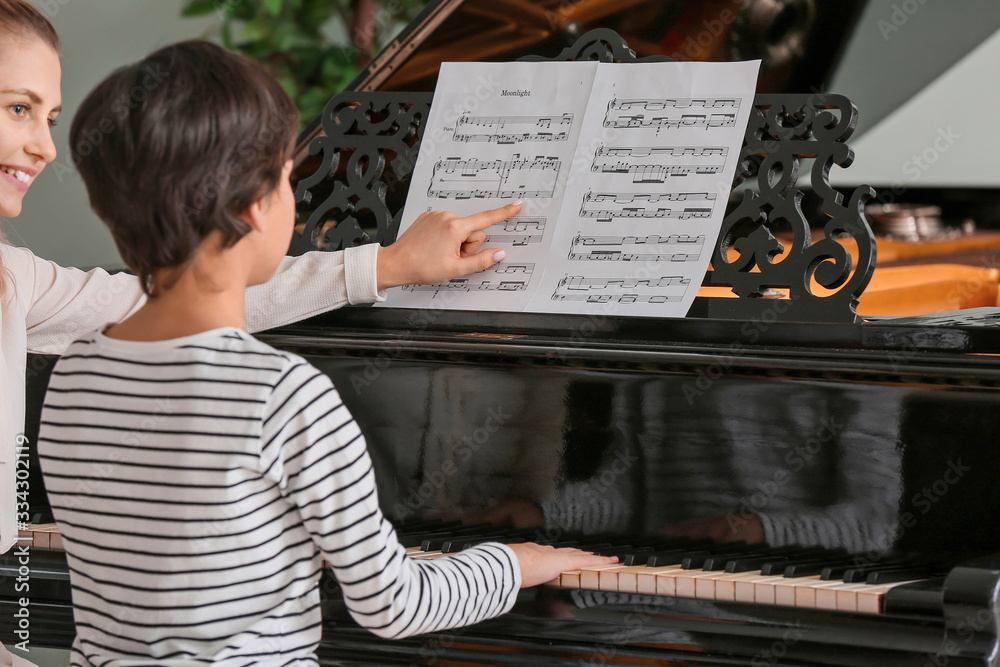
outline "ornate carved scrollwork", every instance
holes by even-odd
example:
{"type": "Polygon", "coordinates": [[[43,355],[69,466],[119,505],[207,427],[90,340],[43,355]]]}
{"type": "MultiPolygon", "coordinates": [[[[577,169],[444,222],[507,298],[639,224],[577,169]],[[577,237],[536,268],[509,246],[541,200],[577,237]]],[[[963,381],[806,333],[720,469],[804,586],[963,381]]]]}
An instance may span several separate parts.
{"type": "Polygon", "coordinates": [[[854,131],[858,111],[848,99],[836,94],[756,96],[736,177],[737,187],[745,180],[756,187],[743,190],[741,202],[726,217],[713,253],[713,270],[707,275],[705,284],[731,286],[739,299],[711,298],[707,314],[720,317],[756,317],[765,309],[780,310],[784,319],[845,322],[858,321],[854,309],[874,270],[876,251],[874,235],[863,213],[864,204],[875,196],[870,186],[856,188],[844,206],[844,195],[830,186],[829,173],[834,164],[847,168],[853,161],[853,152],[845,142],[854,131]],[[809,179],[824,218],[823,238],[813,243],[809,221],[802,210],[803,190],[797,185],[802,158],[815,158],[809,179]],[[757,299],[769,288],[787,288],[790,298],[781,302],[757,299]],[[845,235],[857,245],[857,258],[853,258],[845,242],[845,235]],[[783,244],[774,235],[779,229],[792,240],[783,244]]]}
{"type": "MultiPolygon", "coordinates": [[[[732,287],[738,298],[706,298],[708,316],[749,319],[769,311],[781,320],[856,322],[855,307],[874,270],[876,241],[861,210],[874,193],[869,187],[858,187],[843,206],[843,195],[831,187],[828,174],[834,164],[847,168],[854,156],[846,142],[856,126],[857,109],[843,96],[817,94],[757,96],[750,120],[735,184],[747,183],[740,203],[726,216],[705,285],[732,287]],[[825,214],[824,238],[813,244],[808,221],[801,208],[804,191],[797,186],[801,159],[815,158],[810,181],[825,214]],[[761,299],[768,288],[788,288],[791,299],[761,299]],[[840,237],[848,234],[857,244],[858,260],[854,261],[840,237]],[[774,234],[791,233],[791,243],[781,244],[774,234]]],[[[290,255],[313,250],[335,250],[370,242],[387,245],[396,239],[409,182],[432,98],[430,93],[349,91],[331,98],[321,117],[323,133],[309,144],[309,158],[299,167],[296,194],[301,219],[291,244],[290,255]]],[[[604,62],[643,62],[671,60],[665,57],[639,58],[613,30],[599,29],[587,33],[554,58],[526,57],[526,61],[595,59],[604,62]]]]}
{"type": "Polygon", "coordinates": [[[314,170],[299,180],[296,187],[299,216],[308,215],[304,223],[300,223],[293,238],[289,253],[295,255],[311,250],[335,250],[371,242],[387,245],[396,239],[406,193],[420,142],[420,128],[428,113],[432,96],[428,93],[350,92],[333,97],[324,110],[321,121],[324,132],[311,142],[305,168],[314,170]]]}

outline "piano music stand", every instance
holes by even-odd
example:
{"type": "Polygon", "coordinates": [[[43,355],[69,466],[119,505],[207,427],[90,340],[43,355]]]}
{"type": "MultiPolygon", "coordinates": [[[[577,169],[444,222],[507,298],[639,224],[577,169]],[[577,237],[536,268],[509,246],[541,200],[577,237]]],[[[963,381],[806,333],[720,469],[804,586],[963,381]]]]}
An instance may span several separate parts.
{"type": "MultiPolygon", "coordinates": [[[[864,205],[876,195],[868,185],[855,188],[845,206],[844,196],[829,184],[831,166],[849,167],[854,154],[846,142],[857,125],[857,108],[844,96],[820,93],[756,96],[734,185],[742,199],[726,214],[703,285],[730,287],[736,297],[698,297],[691,315],[740,320],[859,323],[856,306],[874,271],[876,256],[875,237],[863,213],[864,205]],[[804,191],[798,184],[801,159],[814,158],[809,180],[826,218],[821,239],[813,243],[809,223],[801,208],[804,191]],[[778,226],[791,229],[791,243],[780,243],[773,233],[778,226]],[[787,290],[787,298],[763,298],[770,288],[787,290]],[[858,246],[856,259],[843,242],[846,235],[858,246]]],[[[332,97],[321,116],[323,134],[309,142],[310,159],[300,171],[313,170],[298,181],[295,193],[300,213],[308,218],[294,236],[288,253],[296,255],[312,250],[336,250],[374,241],[386,245],[396,239],[406,193],[432,99],[432,93],[347,91],[332,97]]],[[[524,57],[529,61],[599,60],[603,62],[670,61],[664,56],[639,59],[615,31],[599,28],[585,34],[554,58],[524,57]]]]}

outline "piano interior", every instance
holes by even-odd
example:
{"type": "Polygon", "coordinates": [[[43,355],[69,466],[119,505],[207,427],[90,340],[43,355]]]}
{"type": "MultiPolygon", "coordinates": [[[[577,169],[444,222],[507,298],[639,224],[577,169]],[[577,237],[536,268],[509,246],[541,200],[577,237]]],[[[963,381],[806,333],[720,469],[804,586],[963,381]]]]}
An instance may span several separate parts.
{"type": "MultiPolygon", "coordinates": [[[[856,303],[829,303],[830,316],[787,309],[789,287],[738,296],[731,287],[707,280],[692,316],[679,320],[349,307],[261,335],[267,343],[302,355],[331,377],[365,433],[376,470],[382,507],[414,558],[435,557],[487,539],[575,545],[620,557],[618,566],[564,574],[549,586],[523,591],[512,613],[474,626],[397,642],[377,640],[350,621],[332,576],[322,579],[326,623],[319,653],[322,664],[529,665],[997,665],[1000,653],[1000,483],[1000,331],[991,325],[998,316],[1000,227],[990,214],[998,193],[983,188],[911,188],[887,201],[877,189],[867,216],[878,250],[870,282],[856,303]]],[[[822,94],[868,4],[859,0],[702,0],[444,0],[432,2],[351,85],[357,95],[393,91],[426,105],[441,61],[554,58],[594,28],[612,29],[638,56],[699,60],[763,59],[759,95],[822,94]]],[[[408,183],[407,150],[417,149],[419,131],[406,133],[381,165],[381,203],[342,192],[364,147],[341,146],[339,163],[309,147],[332,126],[319,118],[304,132],[299,148],[300,239],[292,251],[333,250],[358,242],[391,242],[408,183]]],[[[33,636],[66,647],[73,635],[67,575],[57,530],[41,525],[35,529],[33,636]]],[[[29,359],[28,436],[33,438],[51,359],[29,359]]],[[[824,200],[802,178],[803,211],[816,239],[825,237],[824,200]]],[[[51,521],[39,475],[31,484],[37,525],[51,521]]],[[[12,604],[13,561],[6,559],[0,574],[0,607],[12,604]]],[[[864,242],[837,236],[855,262],[848,275],[864,272],[864,242]]],[[[328,116],[359,108],[349,90],[328,116]]],[[[780,242],[794,231],[775,222],[771,231],[780,242]]],[[[369,120],[375,125],[389,118],[374,105],[369,120]]],[[[846,199],[861,183],[837,182],[846,199]]],[[[752,172],[740,188],[755,187],[752,172]]]]}

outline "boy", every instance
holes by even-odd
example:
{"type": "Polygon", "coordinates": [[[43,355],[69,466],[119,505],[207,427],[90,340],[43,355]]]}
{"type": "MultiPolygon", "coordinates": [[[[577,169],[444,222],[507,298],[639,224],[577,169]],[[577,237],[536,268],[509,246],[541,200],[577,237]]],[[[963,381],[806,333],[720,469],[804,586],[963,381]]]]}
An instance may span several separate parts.
{"type": "MultiPolygon", "coordinates": [[[[84,337],[70,347],[54,371],[43,414],[39,448],[47,489],[68,553],[77,631],[73,664],[205,664],[314,664],[320,629],[318,582],[322,554],[331,563],[354,619],[382,637],[401,637],[479,621],[508,611],[519,587],[541,584],[565,570],[615,561],[576,551],[528,545],[483,545],[444,560],[409,561],[379,509],[370,460],[361,434],[328,378],[300,358],[257,342],[244,332],[244,291],[270,278],[288,247],[294,221],[290,152],[297,124],[293,105],[278,83],[254,63],[206,42],[188,42],[168,47],[110,76],[85,99],[71,128],[71,147],[96,212],[109,227],[121,254],[150,297],[146,305],[122,323],[84,337]],[[117,106],[154,73],[158,82],[133,109],[117,106]]],[[[519,210],[512,205],[495,213],[498,221],[519,210]]]]}

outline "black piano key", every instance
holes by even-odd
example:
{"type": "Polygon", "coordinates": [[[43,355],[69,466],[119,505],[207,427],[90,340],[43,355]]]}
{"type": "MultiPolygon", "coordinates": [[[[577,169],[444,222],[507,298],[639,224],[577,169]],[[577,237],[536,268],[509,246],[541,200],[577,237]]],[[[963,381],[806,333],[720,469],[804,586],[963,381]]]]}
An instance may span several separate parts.
{"type": "Polygon", "coordinates": [[[472,541],[479,541],[480,543],[490,541],[501,542],[507,538],[521,538],[522,542],[529,541],[524,537],[525,531],[511,527],[512,528],[481,531],[473,534],[459,535],[455,536],[451,541],[447,542],[442,546],[442,550],[446,553],[452,553],[463,549],[465,544],[472,541]]]}
{"type": "Polygon", "coordinates": [[[769,555],[755,555],[752,554],[733,559],[729,559],[724,563],[722,568],[715,569],[723,569],[728,573],[740,573],[757,571],[761,571],[765,564],[780,563],[787,562],[788,557],[769,555]]]}
{"type": "Polygon", "coordinates": [[[789,547],[775,550],[770,550],[765,554],[761,556],[750,554],[746,556],[730,560],[725,566],[725,571],[729,573],[737,573],[759,571],[763,572],[764,566],[779,566],[795,560],[817,556],[825,552],[821,549],[815,549],[789,547]]]}
{"type": "Polygon", "coordinates": [[[623,546],[614,546],[606,548],[591,550],[595,555],[602,556],[615,556],[621,561],[626,555],[632,551],[635,551],[635,548],[629,545],[623,546]]]}
{"type": "MultiPolygon", "coordinates": [[[[814,559],[797,562],[787,562],[782,564],[778,564],[774,571],[768,573],[771,574],[783,574],[784,577],[791,578],[795,578],[821,575],[825,568],[833,568],[839,566],[850,567],[850,564],[842,560],[824,560],[814,559]]],[[[837,577],[842,576],[842,573],[837,577]]]]}
{"type": "Polygon", "coordinates": [[[650,546],[644,546],[626,550],[623,554],[618,554],[619,562],[623,564],[640,564],[645,562],[651,554],[655,552],[654,548],[650,546]]]}
{"type": "Polygon", "coordinates": [[[856,566],[851,563],[843,563],[823,568],[820,574],[820,579],[826,581],[842,579],[847,571],[854,568],[856,566]]]}
{"type": "Polygon", "coordinates": [[[439,550],[444,553],[455,553],[465,549],[464,544],[471,542],[481,543],[489,541],[497,541],[503,538],[499,535],[475,535],[471,536],[460,536],[450,538],[442,543],[439,550]]]}
{"type": "Polygon", "coordinates": [[[846,583],[866,583],[868,576],[873,573],[885,570],[894,570],[906,566],[912,566],[913,563],[897,562],[889,562],[852,567],[844,572],[843,579],[846,583]]]}
{"type": "Polygon", "coordinates": [[[901,567],[899,568],[893,568],[871,572],[865,580],[867,584],[877,585],[901,582],[926,578],[931,576],[931,571],[925,567],[901,567]]]}
{"type": "Polygon", "coordinates": [[[691,550],[671,549],[663,549],[654,546],[630,551],[621,561],[624,565],[642,565],[647,564],[650,558],[654,556],[666,556],[669,554],[684,554],[691,553],[691,550]]]}
{"type": "Polygon", "coordinates": [[[665,541],[661,539],[650,540],[648,544],[641,546],[637,544],[635,549],[628,552],[624,558],[620,558],[620,563],[628,565],[638,565],[647,564],[652,555],[667,557],[672,554],[681,555],[679,559],[673,562],[679,563],[684,556],[695,552],[699,553],[703,550],[708,551],[706,547],[716,545],[709,540],[694,540],[685,538],[683,539],[673,539],[665,541]],[[680,543],[686,543],[683,547],[676,546],[680,543]]]}
{"type": "Polygon", "coordinates": [[[735,557],[742,555],[741,553],[718,553],[714,554],[710,553],[705,555],[697,555],[685,557],[682,561],[681,567],[686,570],[695,569],[705,569],[706,562],[710,561],[713,566],[718,565],[717,569],[722,569],[727,561],[735,557]]]}
{"type": "Polygon", "coordinates": [[[446,549],[442,550],[446,553],[453,553],[474,547],[480,544],[494,542],[504,544],[515,544],[527,542],[526,538],[519,536],[491,536],[493,537],[477,538],[465,541],[460,544],[456,543],[457,548],[453,551],[446,549]]]}
{"type": "Polygon", "coordinates": [[[419,540],[415,545],[410,543],[414,540],[409,539],[400,541],[406,546],[418,546],[424,551],[439,550],[440,546],[443,542],[452,538],[454,534],[450,532],[436,532],[434,533],[427,533],[415,536],[414,539],[419,540]]]}
{"type": "Polygon", "coordinates": [[[679,553],[675,551],[667,551],[669,552],[653,553],[647,560],[646,565],[650,567],[662,567],[667,565],[682,564],[685,558],[700,556],[709,556],[712,554],[707,551],[687,551],[679,553]]]}
{"type": "Polygon", "coordinates": [[[440,550],[444,543],[455,537],[482,534],[486,531],[495,531],[499,528],[493,524],[487,523],[480,523],[478,524],[469,524],[450,530],[443,534],[438,533],[431,536],[425,536],[425,538],[421,543],[421,551],[435,551],[440,550]]]}
{"type": "Polygon", "coordinates": [[[685,549],[655,549],[647,553],[637,553],[633,555],[626,556],[624,561],[621,561],[626,565],[648,565],[651,567],[661,567],[664,565],[670,565],[674,563],[680,563],[682,558],[687,555],[695,552],[685,549]]]}
{"type": "Polygon", "coordinates": [[[727,544],[718,544],[714,549],[710,549],[708,556],[703,557],[699,555],[686,558],[682,561],[682,569],[695,569],[704,568],[706,561],[710,560],[714,569],[719,570],[724,569],[726,560],[719,563],[719,559],[730,559],[751,553],[760,553],[760,545],[749,545],[745,543],[739,545],[727,544]]]}

